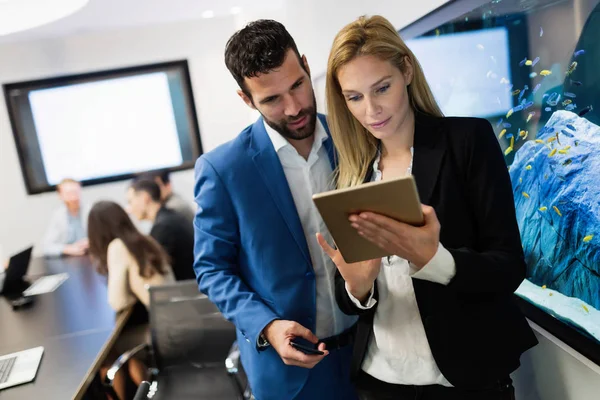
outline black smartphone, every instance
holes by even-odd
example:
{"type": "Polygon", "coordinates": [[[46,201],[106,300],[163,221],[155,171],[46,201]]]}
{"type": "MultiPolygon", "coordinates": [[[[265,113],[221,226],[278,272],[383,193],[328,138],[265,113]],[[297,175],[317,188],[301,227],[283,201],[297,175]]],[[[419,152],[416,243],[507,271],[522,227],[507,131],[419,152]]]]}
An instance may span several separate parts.
{"type": "Polygon", "coordinates": [[[290,341],[290,345],[296,349],[308,355],[321,355],[326,354],[316,348],[312,348],[306,345],[301,344],[293,341],[290,341]]]}

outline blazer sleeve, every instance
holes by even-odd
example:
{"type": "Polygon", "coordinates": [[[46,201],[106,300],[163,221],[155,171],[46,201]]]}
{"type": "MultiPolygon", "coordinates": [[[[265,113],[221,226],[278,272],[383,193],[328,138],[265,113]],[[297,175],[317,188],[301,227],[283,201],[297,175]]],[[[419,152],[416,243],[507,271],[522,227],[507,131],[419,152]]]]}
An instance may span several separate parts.
{"type": "Polygon", "coordinates": [[[201,156],[196,165],[195,199],[198,208],[194,221],[195,240],[194,251],[194,268],[200,291],[206,294],[228,320],[232,321],[245,338],[252,343],[257,343],[260,334],[265,326],[272,321],[279,318],[262,300],[258,294],[248,287],[240,275],[239,265],[240,239],[239,228],[234,208],[229,194],[218,173],[209,161],[201,156]]]}
{"type": "Polygon", "coordinates": [[[375,280],[374,286],[373,299],[377,301],[371,308],[363,309],[356,306],[352,301],[346,289],[344,279],[338,270],[336,270],[335,279],[335,293],[337,304],[342,312],[348,315],[357,315],[374,314],[378,305],[378,294],[377,283],[375,280]]]}
{"type": "Polygon", "coordinates": [[[464,159],[458,161],[466,164],[466,186],[462,189],[467,191],[466,197],[473,212],[477,238],[477,248],[466,248],[448,249],[454,258],[456,266],[456,274],[447,287],[452,290],[460,292],[510,294],[516,290],[525,277],[526,267],[516,216],[511,182],[500,146],[489,122],[485,120],[478,120],[475,129],[466,136],[464,159]]]}

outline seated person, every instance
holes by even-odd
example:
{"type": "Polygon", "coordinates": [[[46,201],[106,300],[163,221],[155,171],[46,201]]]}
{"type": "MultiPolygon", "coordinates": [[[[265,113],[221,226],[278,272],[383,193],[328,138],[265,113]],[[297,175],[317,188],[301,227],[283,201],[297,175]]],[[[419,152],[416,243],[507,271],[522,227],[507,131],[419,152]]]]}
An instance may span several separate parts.
{"type": "Polygon", "coordinates": [[[59,207],[53,214],[43,240],[43,252],[45,256],[80,256],[86,254],[88,247],[88,240],[86,234],[86,230],[88,209],[81,204],[81,187],[80,183],[72,179],[63,179],[57,186],[57,191],[60,199],[64,204],[59,207]]]}
{"type": "Polygon", "coordinates": [[[196,213],[189,202],[185,201],[183,197],[173,191],[168,169],[160,170],[151,172],[141,175],[139,179],[145,179],[154,180],[160,188],[161,200],[165,207],[175,211],[183,215],[191,222],[192,222],[196,213]]]}
{"type": "Polygon", "coordinates": [[[138,220],[147,220],[153,223],[150,234],[165,250],[170,257],[172,269],[177,280],[195,279],[193,268],[193,254],[194,236],[193,227],[189,220],[177,212],[164,207],[161,202],[159,186],[152,180],[140,179],[133,182],[128,200],[130,213],[138,220]]]}
{"type": "MultiPolygon", "coordinates": [[[[135,304],[138,300],[147,307],[149,306],[148,286],[174,282],[173,274],[168,263],[168,256],[155,240],[142,234],[137,230],[124,210],[115,202],[103,201],[95,204],[89,213],[88,233],[90,245],[90,254],[98,263],[99,271],[108,276],[108,303],[117,312],[135,304]]],[[[113,349],[115,354],[107,360],[107,365],[100,369],[103,378],[116,356],[148,340],[148,325],[140,325],[124,331],[113,349]]],[[[146,368],[140,360],[132,359],[128,364],[130,376],[137,386],[146,378],[146,368]]],[[[119,374],[115,378],[113,387],[120,398],[125,400],[125,378],[119,374]]]]}

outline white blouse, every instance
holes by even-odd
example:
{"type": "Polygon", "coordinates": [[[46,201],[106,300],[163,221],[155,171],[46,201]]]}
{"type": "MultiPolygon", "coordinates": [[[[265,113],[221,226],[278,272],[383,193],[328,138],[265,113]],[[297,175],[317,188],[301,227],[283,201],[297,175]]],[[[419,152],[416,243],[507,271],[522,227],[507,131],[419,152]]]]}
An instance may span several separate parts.
{"type": "MultiPolygon", "coordinates": [[[[447,285],[456,273],[455,263],[451,253],[440,244],[435,256],[420,270],[406,260],[395,255],[382,258],[381,269],[376,281],[378,286],[379,300],[373,299],[373,287],[365,306],[348,292],[350,298],[356,306],[362,309],[371,309],[378,300],[379,304],[374,316],[373,331],[361,369],[378,380],[394,384],[415,385],[427,385],[436,384],[451,387],[438,368],[428,343],[416,300],[412,279],[423,279],[442,284],[447,285]]],[[[380,181],[383,175],[379,169],[380,153],[373,164],[373,173],[371,181],[380,181]]],[[[412,174],[412,160],[406,174],[412,174]]],[[[411,156],[415,152],[411,147],[411,156]]]]}

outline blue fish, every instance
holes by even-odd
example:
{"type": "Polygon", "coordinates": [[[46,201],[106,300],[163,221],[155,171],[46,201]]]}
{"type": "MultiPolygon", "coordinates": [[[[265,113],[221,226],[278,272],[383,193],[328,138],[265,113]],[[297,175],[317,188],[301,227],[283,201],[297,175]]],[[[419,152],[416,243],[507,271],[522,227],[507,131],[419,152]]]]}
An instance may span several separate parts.
{"type": "Polygon", "coordinates": [[[562,131],[561,129],[561,133],[570,138],[573,138],[574,136],[573,134],[563,129],[562,131]]]}
{"type": "Polygon", "coordinates": [[[550,112],[551,111],[551,107],[546,107],[545,110],[546,112],[550,112]]]}
{"type": "Polygon", "coordinates": [[[574,52],[574,57],[577,57],[581,55],[585,54],[585,50],[581,49],[582,50],[578,50],[574,52]]]}
{"type": "Polygon", "coordinates": [[[573,103],[572,104],[568,104],[565,108],[566,111],[571,111],[577,108],[577,105],[573,103]]]}
{"type": "Polygon", "coordinates": [[[500,128],[498,127],[502,124],[503,118],[500,118],[496,125],[496,128],[500,128]]]}
{"type": "Polygon", "coordinates": [[[521,66],[525,65],[525,64],[527,61],[527,57],[524,58],[524,59],[519,62],[519,66],[521,66]]]}
{"type": "Polygon", "coordinates": [[[522,111],[523,109],[523,105],[519,105],[513,108],[513,112],[515,112],[522,111]]]}
{"type": "Polygon", "coordinates": [[[541,85],[539,82],[534,88],[532,92],[534,94],[538,91],[541,86],[541,85]]]}
{"type": "Polygon", "coordinates": [[[533,60],[532,65],[533,66],[534,66],[539,62],[540,58],[541,57],[537,57],[533,60]]]}
{"type": "Polygon", "coordinates": [[[534,105],[534,102],[532,101],[527,102],[524,106],[524,109],[527,109],[534,105]]]}
{"type": "Polygon", "coordinates": [[[570,83],[575,86],[582,86],[582,83],[579,81],[577,81],[570,79],[570,83]]]}
{"type": "Polygon", "coordinates": [[[576,129],[573,125],[569,124],[566,124],[566,128],[567,128],[573,131],[576,131],[576,129]]]}
{"type": "Polygon", "coordinates": [[[503,128],[510,128],[512,125],[509,123],[504,123],[502,124],[503,128]]]}
{"type": "Polygon", "coordinates": [[[563,93],[565,97],[574,98],[576,98],[576,94],[569,92],[565,92],[563,93]]]}

